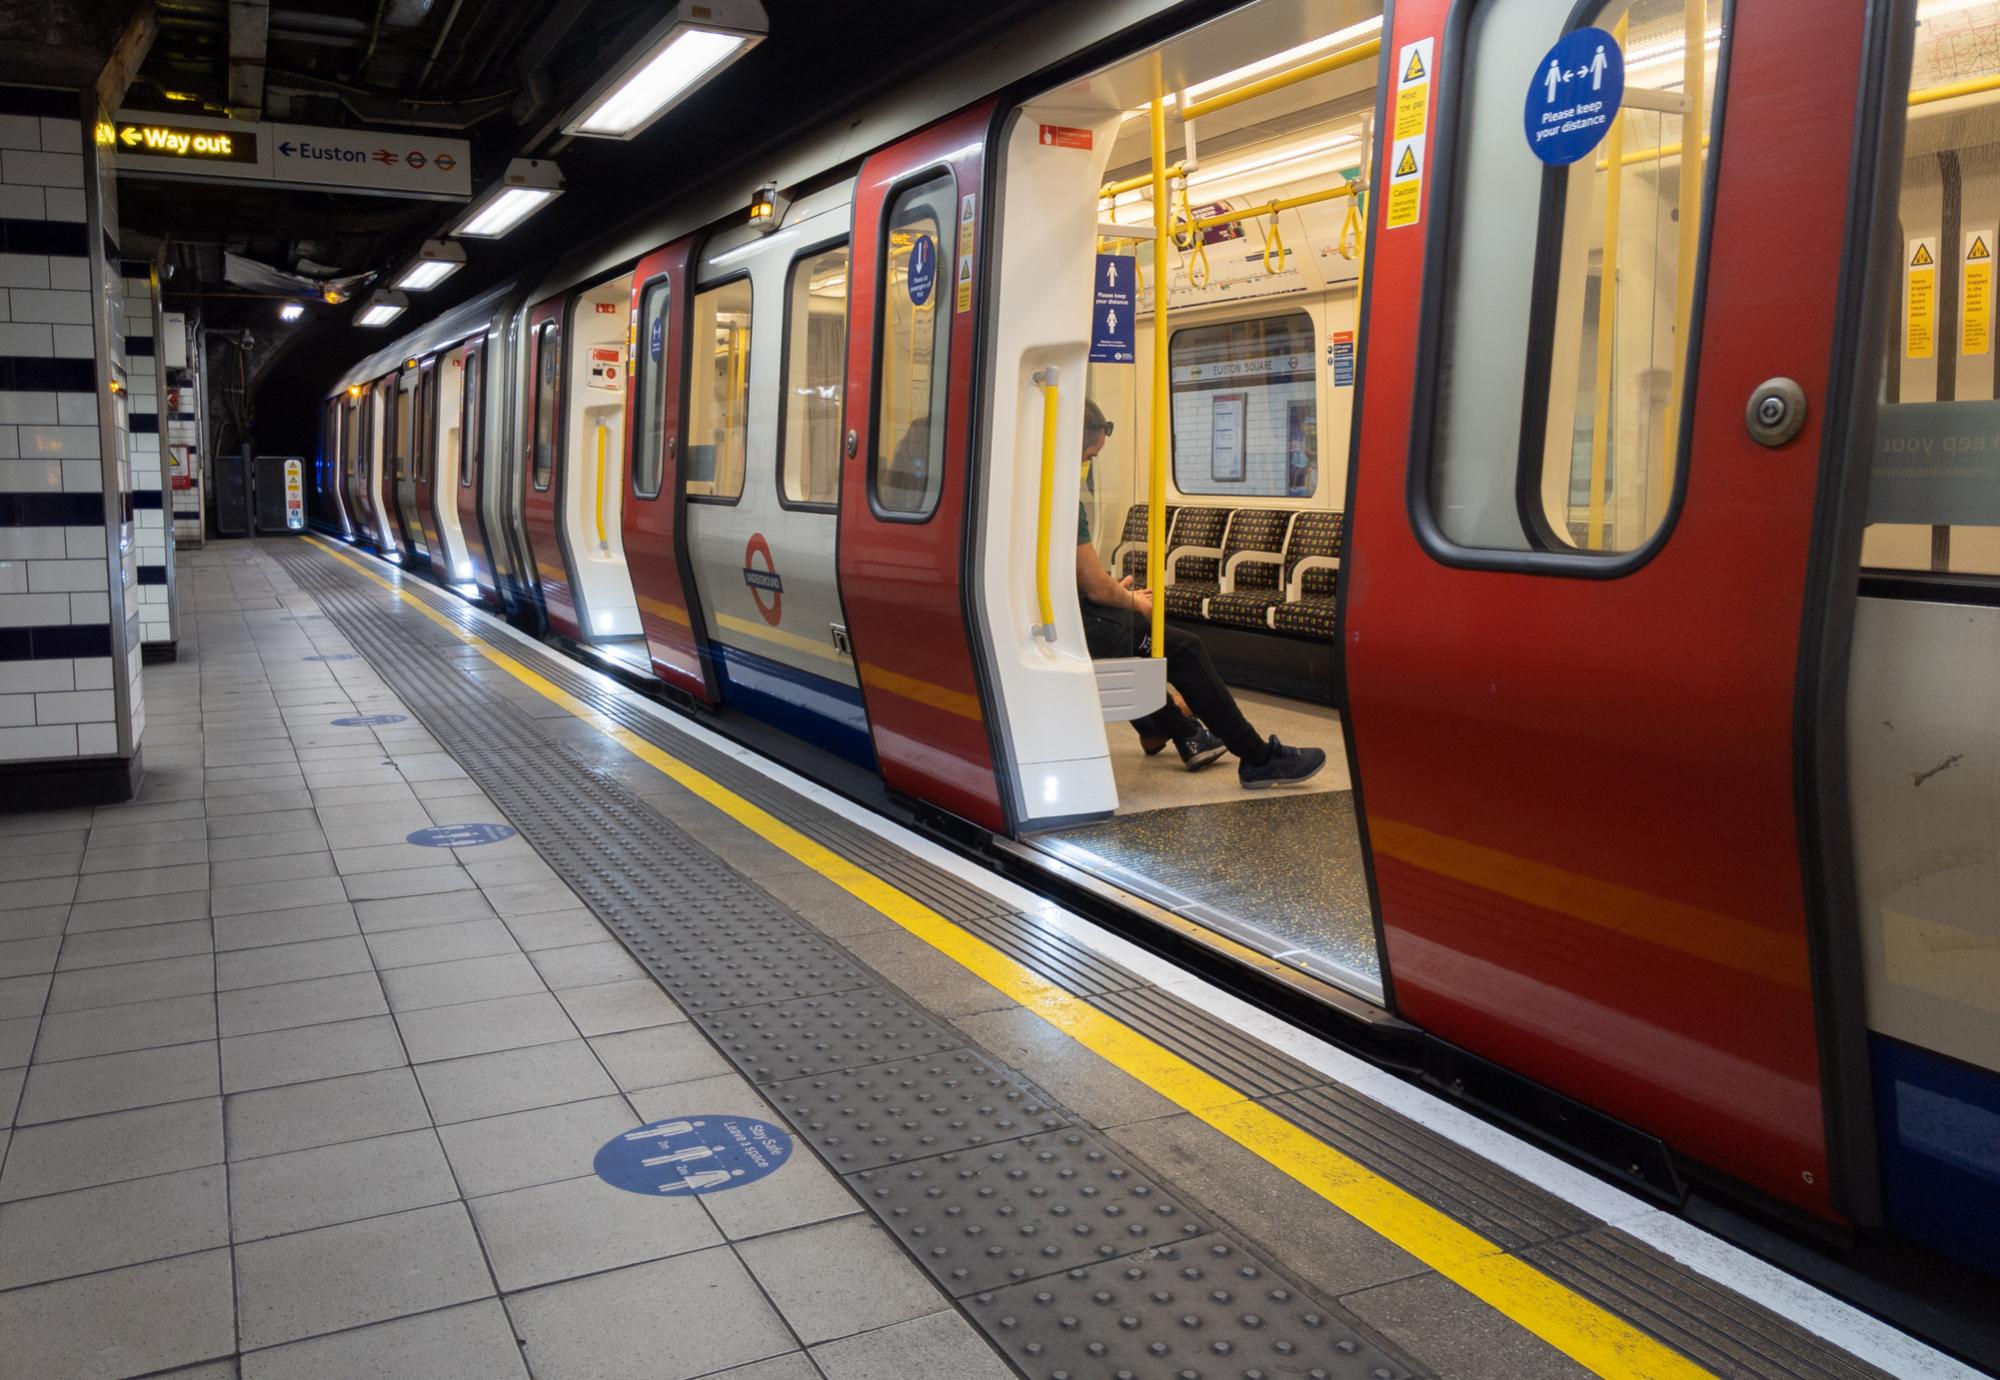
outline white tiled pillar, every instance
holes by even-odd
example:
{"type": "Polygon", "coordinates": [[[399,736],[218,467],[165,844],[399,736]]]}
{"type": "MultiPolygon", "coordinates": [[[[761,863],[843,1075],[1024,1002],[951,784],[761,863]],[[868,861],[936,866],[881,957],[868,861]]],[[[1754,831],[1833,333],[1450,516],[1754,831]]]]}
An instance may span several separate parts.
{"type": "Polygon", "coordinates": [[[137,781],[143,718],[136,603],[128,598],[137,568],[124,496],[127,491],[122,280],[117,265],[115,182],[105,153],[88,136],[97,128],[77,92],[0,86],[0,217],[6,236],[0,258],[0,808],[128,797],[137,781]]]}
{"type": "Polygon", "coordinates": [[[134,536],[137,558],[137,584],[133,591],[138,607],[143,660],[150,662],[174,660],[178,638],[178,613],[169,509],[171,497],[163,452],[164,357],[157,347],[160,336],[160,304],[156,274],[151,263],[124,263],[123,293],[126,337],[128,418],[134,536]]]}
{"type": "Polygon", "coordinates": [[[163,375],[167,391],[162,410],[167,445],[168,477],[171,485],[174,539],[179,546],[202,547],[205,538],[203,438],[205,433],[199,323],[181,312],[163,312],[156,343],[164,361],[163,375]]]}

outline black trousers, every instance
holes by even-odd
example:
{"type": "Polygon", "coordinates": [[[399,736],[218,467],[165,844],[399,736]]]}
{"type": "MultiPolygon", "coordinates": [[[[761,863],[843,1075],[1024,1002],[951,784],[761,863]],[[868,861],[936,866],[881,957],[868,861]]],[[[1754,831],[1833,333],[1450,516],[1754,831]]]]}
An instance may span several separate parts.
{"type": "MultiPolygon", "coordinates": [[[[1181,694],[1196,717],[1223,740],[1231,752],[1240,757],[1260,762],[1265,755],[1265,741],[1249,723],[1215,669],[1201,641],[1193,635],[1170,626],[1164,631],[1168,682],[1181,694]]],[[[1133,610],[1117,609],[1080,601],[1088,650],[1097,658],[1144,656],[1151,654],[1151,621],[1133,610]]],[[[1196,731],[1198,725],[1170,701],[1161,709],[1131,722],[1134,729],[1146,737],[1183,738],[1196,731]]]]}

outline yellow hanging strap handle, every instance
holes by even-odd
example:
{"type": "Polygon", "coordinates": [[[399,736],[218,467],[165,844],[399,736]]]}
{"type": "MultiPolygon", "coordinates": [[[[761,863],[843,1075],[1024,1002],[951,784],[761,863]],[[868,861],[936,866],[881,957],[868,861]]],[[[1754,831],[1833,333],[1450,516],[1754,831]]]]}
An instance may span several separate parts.
{"type": "Polygon", "coordinates": [[[1285,254],[1278,214],[1273,203],[1268,219],[1264,224],[1264,246],[1262,256],[1263,268],[1269,276],[1283,271],[1285,254]]]}
{"type": "Polygon", "coordinates": [[[1180,225],[1186,228],[1175,230],[1175,238],[1185,236],[1191,251],[1187,267],[1187,276],[1190,286],[1198,289],[1207,286],[1211,276],[1209,261],[1205,249],[1205,239],[1200,228],[1196,224],[1184,181],[1179,189],[1180,204],[1177,214],[1180,225]]]}
{"type": "Polygon", "coordinates": [[[1040,476],[1035,568],[1037,607],[1040,621],[1033,630],[1034,635],[1052,643],[1056,636],[1050,573],[1055,469],[1058,439],[1058,372],[1053,365],[1034,372],[1032,380],[1040,390],[1043,404],[1040,476]]]}
{"type": "Polygon", "coordinates": [[[1336,245],[1337,252],[1345,259],[1351,261],[1355,259],[1360,247],[1360,219],[1358,203],[1359,196],[1350,199],[1336,245]]]}

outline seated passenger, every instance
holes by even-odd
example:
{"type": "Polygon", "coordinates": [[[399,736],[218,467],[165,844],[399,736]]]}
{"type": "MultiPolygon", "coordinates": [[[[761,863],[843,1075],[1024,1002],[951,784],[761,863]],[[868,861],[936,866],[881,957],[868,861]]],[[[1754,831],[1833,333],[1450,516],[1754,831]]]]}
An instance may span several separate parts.
{"type": "MultiPolygon", "coordinates": [[[[1303,781],[1317,773],[1326,761],[1323,749],[1284,746],[1274,735],[1265,740],[1247,721],[1196,636],[1169,626],[1164,633],[1168,681],[1200,719],[1191,716],[1173,696],[1161,709],[1131,722],[1143,740],[1165,738],[1174,742],[1184,763],[1193,771],[1215,761],[1225,749],[1239,757],[1238,779],[1247,789],[1303,781]]],[[[1096,497],[1091,465],[1113,429],[1097,405],[1086,399],[1083,444],[1083,478],[1076,558],[1078,591],[1087,645],[1094,658],[1150,655],[1152,592],[1133,588],[1132,578],[1116,579],[1100,560],[1092,539],[1089,511],[1096,497]]]]}

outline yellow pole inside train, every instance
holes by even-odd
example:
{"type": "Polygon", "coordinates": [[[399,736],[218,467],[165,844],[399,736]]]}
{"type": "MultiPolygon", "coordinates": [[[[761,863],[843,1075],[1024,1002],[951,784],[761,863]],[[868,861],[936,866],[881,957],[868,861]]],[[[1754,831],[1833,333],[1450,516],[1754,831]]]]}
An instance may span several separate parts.
{"type": "MultiPolygon", "coordinates": [[[[1605,543],[1605,516],[1610,448],[1611,373],[1615,362],[1614,347],[1617,317],[1618,259],[1624,140],[1622,112],[1613,116],[1606,144],[1605,226],[1602,250],[1593,400],[1587,550],[1602,550],[1605,543]]],[[[1621,18],[1613,34],[1622,52],[1626,41],[1627,19],[1621,18]]]]}
{"type": "Polygon", "coordinates": [[[1164,589],[1165,502],[1167,470],[1169,362],[1168,349],[1169,227],[1165,119],[1160,58],[1156,53],[1153,62],[1153,95],[1150,109],[1154,243],[1153,384],[1151,402],[1150,453],[1148,499],[1147,586],[1153,597],[1150,637],[1152,657],[1164,657],[1164,589]]]}
{"type": "MultiPolygon", "coordinates": [[[[1675,321],[1675,351],[1666,423],[1666,438],[1656,472],[1656,482],[1647,500],[1648,526],[1668,507],[1675,468],[1686,369],[1701,212],[1702,157],[1682,157],[1679,168],[1675,321]]],[[[1682,148],[1700,148],[1706,122],[1704,118],[1706,39],[1706,6],[1703,0],[1687,0],[1684,22],[1683,91],[1686,106],[1681,118],[1682,148]]]]}

